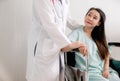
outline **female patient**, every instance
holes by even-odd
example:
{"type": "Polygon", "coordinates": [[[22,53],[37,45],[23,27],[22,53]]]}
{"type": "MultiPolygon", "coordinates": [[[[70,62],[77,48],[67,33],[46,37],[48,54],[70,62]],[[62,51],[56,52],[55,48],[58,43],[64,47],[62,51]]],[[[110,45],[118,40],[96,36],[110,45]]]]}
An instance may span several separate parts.
{"type": "MultiPolygon", "coordinates": [[[[85,17],[85,26],[81,26],[77,29],[72,32],[69,36],[69,38],[72,42],[79,41],[87,46],[81,46],[78,48],[80,52],[76,52],[75,58],[76,62],[76,67],[82,70],[84,70],[86,69],[85,64],[85,59],[84,55],[88,55],[89,56],[88,59],[89,63],[88,61],[89,66],[88,69],[89,77],[89,81],[120,81],[119,77],[118,76],[113,69],[110,73],[109,66],[109,51],[106,39],[105,32],[104,24],[105,22],[105,15],[103,11],[101,9],[97,8],[91,8],[87,13],[85,17]]],[[[67,51],[71,50],[70,48],[66,47],[61,50],[63,51],[67,51]]]]}

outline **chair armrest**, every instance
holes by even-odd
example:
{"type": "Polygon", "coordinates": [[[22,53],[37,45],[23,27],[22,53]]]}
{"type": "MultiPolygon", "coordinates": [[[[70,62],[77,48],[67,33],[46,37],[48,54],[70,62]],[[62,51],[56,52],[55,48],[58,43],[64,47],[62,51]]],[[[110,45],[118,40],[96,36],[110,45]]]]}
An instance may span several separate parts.
{"type": "Polygon", "coordinates": [[[111,46],[115,46],[120,47],[120,42],[109,42],[108,45],[111,46]]]}

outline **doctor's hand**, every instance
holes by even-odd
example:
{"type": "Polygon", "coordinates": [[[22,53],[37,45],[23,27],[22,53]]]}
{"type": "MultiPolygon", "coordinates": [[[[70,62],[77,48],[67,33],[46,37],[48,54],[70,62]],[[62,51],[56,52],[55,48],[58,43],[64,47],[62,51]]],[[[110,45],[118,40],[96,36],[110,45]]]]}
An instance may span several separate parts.
{"type": "Polygon", "coordinates": [[[86,45],[84,44],[78,48],[80,52],[83,56],[87,56],[86,55],[88,56],[88,49],[86,45]]]}
{"type": "Polygon", "coordinates": [[[109,70],[107,69],[105,69],[102,74],[103,76],[104,77],[108,79],[109,77],[109,70]]]}

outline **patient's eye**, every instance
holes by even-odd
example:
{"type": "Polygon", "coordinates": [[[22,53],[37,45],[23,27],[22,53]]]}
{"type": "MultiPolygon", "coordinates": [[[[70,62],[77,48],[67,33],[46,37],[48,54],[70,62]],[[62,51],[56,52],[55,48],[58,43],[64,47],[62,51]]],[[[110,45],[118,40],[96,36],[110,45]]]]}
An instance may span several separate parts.
{"type": "Polygon", "coordinates": [[[90,18],[92,16],[89,12],[88,15],[90,18]]]}
{"type": "Polygon", "coordinates": [[[92,18],[96,20],[99,18],[96,16],[94,17],[92,18]]]}

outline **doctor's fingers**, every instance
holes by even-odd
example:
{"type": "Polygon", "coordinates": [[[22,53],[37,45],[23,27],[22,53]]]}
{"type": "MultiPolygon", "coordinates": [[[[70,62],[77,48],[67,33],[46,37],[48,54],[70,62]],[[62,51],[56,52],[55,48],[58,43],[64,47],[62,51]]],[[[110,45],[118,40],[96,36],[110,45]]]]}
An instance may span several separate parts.
{"type": "Polygon", "coordinates": [[[83,56],[88,55],[88,50],[86,46],[84,47],[80,47],[78,48],[80,52],[83,56]]]}
{"type": "Polygon", "coordinates": [[[85,55],[84,51],[85,52],[83,48],[79,48],[80,53],[84,56],[85,55]]]}

